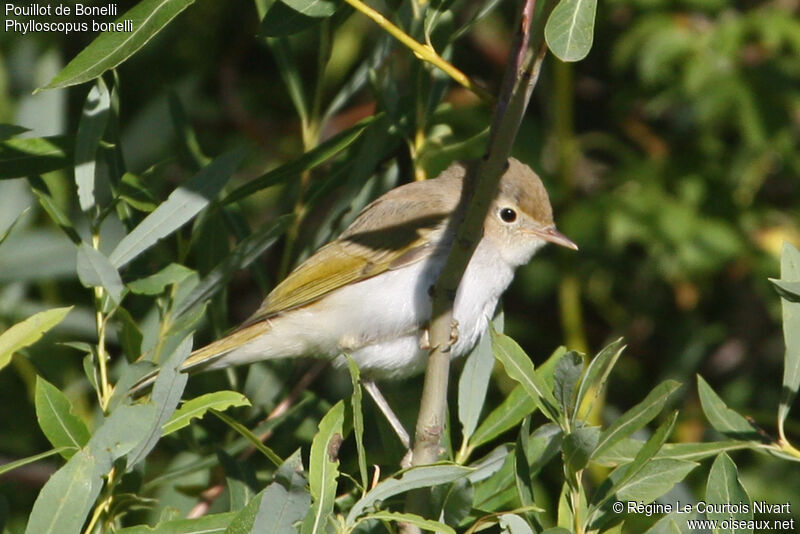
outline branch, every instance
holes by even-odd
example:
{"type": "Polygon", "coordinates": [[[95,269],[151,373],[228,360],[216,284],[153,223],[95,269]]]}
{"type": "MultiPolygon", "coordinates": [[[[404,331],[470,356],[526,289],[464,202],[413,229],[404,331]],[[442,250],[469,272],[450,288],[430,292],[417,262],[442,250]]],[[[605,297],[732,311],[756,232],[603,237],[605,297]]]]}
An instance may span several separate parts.
{"type": "MultiPolygon", "coordinates": [[[[431,347],[415,434],[412,465],[423,465],[433,463],[438,459],[440,442],[444,426],[448,384],[453,308],[456,292],[467,265],[482,235],[484,221],[496,193],[501,176],[506,168],[511,149],[539,74],[546,50],[544,39],[544,22],[555,4],[554,0],[548,0],[535,27],[533,23],[535,0],[526,0],[521,13],[520,22],[510,54],[503,85],[493,119],[486,154],[476,165],[471,167],[465,179],[461,202],[469,202],[464,219],[458,227],[455,240],[443,269],[434,287],[432,301],[433,310],[430,331],[431,347]]],[[[425,489],[409,494],[407,509],[411,512],[423,515],[428,500],[425,489]]]]}

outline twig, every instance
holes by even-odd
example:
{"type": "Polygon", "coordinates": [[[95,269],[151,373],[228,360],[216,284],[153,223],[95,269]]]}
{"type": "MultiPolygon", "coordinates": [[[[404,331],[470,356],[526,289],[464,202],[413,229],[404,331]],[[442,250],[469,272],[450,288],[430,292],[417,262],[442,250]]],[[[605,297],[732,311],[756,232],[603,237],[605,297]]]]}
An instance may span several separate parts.
{"type": "Polygon", "coordinates": [[[429,45],[418,42],[375,10],[359,0],[344,0],[354,8],[371,19],[385,31],[394,37],[413,52],[416,57],[437,67],[458,83],[471,91],[484,101],[493,103],[494,97],[489,92],[476,84],[466,75],[450,63],[445,60],[429,45]]]}

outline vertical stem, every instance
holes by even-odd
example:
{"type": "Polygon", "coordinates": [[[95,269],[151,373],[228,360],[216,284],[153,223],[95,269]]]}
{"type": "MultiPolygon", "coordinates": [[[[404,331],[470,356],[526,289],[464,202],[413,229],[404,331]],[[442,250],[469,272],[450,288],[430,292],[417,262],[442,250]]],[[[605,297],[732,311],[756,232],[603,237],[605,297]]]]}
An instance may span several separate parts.
{"type": "MultiPolygon", "coordinates": [[[[107,361],[108,357],[105,346],[105,340],[107,319],[104,315],[103,310],[103,305],[104,289],[101,287],[94,287],[94,294],[95,312],[96,326],[98,335],[97,354],[100,385],[99,383],[101,409],[105,412],[108,406],[111,394],[111,389],[108,378],[107,361]]],[[[92,247],[99,250],[100,239],[98,231],[94,231],[92,235],[92,247]]]]}

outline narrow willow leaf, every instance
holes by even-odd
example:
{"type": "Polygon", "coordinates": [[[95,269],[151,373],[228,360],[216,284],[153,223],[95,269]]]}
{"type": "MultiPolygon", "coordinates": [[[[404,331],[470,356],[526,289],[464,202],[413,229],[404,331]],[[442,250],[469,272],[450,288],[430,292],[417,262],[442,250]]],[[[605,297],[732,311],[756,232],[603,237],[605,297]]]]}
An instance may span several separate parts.
{"type": "MultiPolygon", "coordinates": [[[[778,413],[779,426],[781,430],[800,387],[800,302],[794,302],[785,298],[782,301],[783,329],[786,350],[784,360],[783,386],[778,413]]],[[[784,243],[781,259],[781,282],[800,285],[800,251],[788,243],[784,243]]]]}
{"type": "Polygon", "coordinates": [[[364,430],[364,420],[362,404],[363,394],[360,379],[360,371],[357,365],[348,354],[347,358],[353,392],[351,396],[351,406],[353,414],[353,427],[356,444],[360,477],[363,490],[361,492],[366,493],[368,486],[368,477],[366,457],[366,453],[363,442],[364,430]]]}
{"type": "Polygon", "coordinates": [[[564,436],[562,444],[564,463],[571,473],[575,473],[585,468],[587,465],[592,453],[596,447],[600,436],[601,429],[597,427],[584,426],[576,429],[570,433],[564,436]]]}
{"type": "Polygon", "coordinates": [[[625,347],[623,343],[623,338],[619,338],[602,349],[597,355],[589,364],[579,384],[575,405],[575,409],[572,414],[573,419],[577,417],[587,395],[592,391],[594,392],[594,398],[585,413],[589,413],[594,400],[601,392],[605,385],[609,375],[625,347]]]}
{"type": "Polygon", "coordinates": [[[72,309],[72,307],[63,307],[40,312],[10,327],[0,335],[0,369],[4,368],[10,361],[13,354],[21,349],[31,345],[37,341],[47,332],[61,322],[72,309]]]}
{"type": "Polygon", "coordinates": [[[514,471],[515,485],[519,500],[522,506],[528,507],[533,506],[532,478],[530,472],[530,468],[527,456],[527,449],[529,444],[530,432],[530,418],[527,416],[521,425],[514,451],[514,471]]]}
{"type": "Polygon", "coordinates": [[[76,85],[98,77],[106,71],[116,67],[126,60],[146,44],[176,16],[194,2],[194,0],[142,0],[131,9],[118,18],[117,22],[127,21],[131,23],[132,31],[116,32],[104,32],[99,35],[73,59],[43,88],[51,89],[76,85]]]}
{"type": "MultiPolygon", "coordinates": [[[[618,487],[616,493],[616,499],[624,501],[630,500],[641,501],[647,504],[669,491],[678,483],[684,479],[687,474],[700,465],[694,462],[666,459],[654,459],[643,467],[637,474],[623,485],[618,487]]],[[[624,466],[611,474],[612,481],[616,476],[617,471],[624,471],[624,466]]]]}
{"type": "Polygon", "coordinates": [[[305,15],[293,9],[281,1],[274,1],[263,18],[260,25],[259,36],[264,37],[285,37],[299,32],[319,23],[321,19],[305,15]]]}
{"type": "Polygon", "coordinates": [[[472,469],[455,465],[431,465],[411,468],[402,473],[401,478],[392,478],[382,481],[374,487],[363,497],[356,502],[350,510],[345,521],[345,526],[352,527],[364,511],[372,507],[377,501],[381,501],[398,494],[422,487],[429,487],[452,482],[468,475],[472,469]]]}
{"type": "Polygon", "coordinates": [[[498,407],[493,410],[482,422],[471,437],[469,444],[473,449],[493,440],[497,436],[515,426],[525,417],[537,409],[537,405],[522,385],[517,385],[498,407]]]}
{"type": "Polygon", "coordinates": [[[371,519],[399,523],[407,523],[416,526],[425,531],[436,532],[444,534],[456,534],[455,530],[444,523],[437,521],[424,518],[415,514],[385,511],[379,511],[364,515],[358,523],[371,519]]]}
{"type": "Polygon", "coordinates": [[[47,481],[35,501],[25,534],[75,534],[79,533],[102,487],[102,476],[110,470],[113,462],[125,455],[142,440],[144,431],[155,417],[155,411],[152,405],[142,404],[121,406],[105,419],[84,448],[77,453],[47,481]]]}
{"type": "Polygon", "coordinates": [[[154,274],[128,283],[128,287],[134,294],[149,295],[153,296],[163,293],[168,286],[179,283],[196,272],[191,269],[176,263],[171,263],[161,270],[154,274]]]}
{"type": "Polygon", "coordinates": [[[34,503],[25,532],[27,534],[76,534],[80,533],[87,516],[100,492],[102,485],[100,460],[86,450],[81,450],[76,454],[46,482],[34,503]]]}
{"type": "Polygon", "coordinates": [[[673,430],[679,412],[675,411],[652,435],[639,450],[633,460],[621,470],[620,475],[615,478],[609,478],[597,491],[593,499],[593,509],[600,507],[631,480],[635,478],[642,469],[649,463],[662,447],[673,430]]]}
{"type": "Polygon", "coordinates": [[[774,286],[778,294],[783,298],[791,302],[800,302],[800,282],[787,282],[783,280],[770,278],[769,280],[774,286]]]}
{"type": "Polygon", "coordinates": [[[344,408],[344,403],[340,401],[328,411],[319,424],[319,429],[312,442],[309,461],[309,483],[312,500],[312,506],[305,518],[301,530],[301,534],[315,534],[327,532],[328,522],[333,513],[337,484],[339,460],[338,455],[343,438],[344,408]]]}
{"type": "Polygon", "coordinates": [[[293,219],[293,215],[286,215],[278,218],[270,224],[265,226],[246,238],[237,245],[231,253],[204,277],[192,290],[187,296],[178,301],[174,308],[174,314],[175,318],[183,316],[199,305],[209,300],[226,285],[235,272],[249,266],[265,251],[275,244],[278,239],[286,230],[293,219]]]}
{"type": "Polygon", "coordinates": [[[216,453],[219,463],[224,472],[229,499],[229,509],[232,511],[241,511],[250,502],[261,485],[256,479],[254,469],[243,461],[241,462],[234,458],[223,449],[218,449],[216,453]]]}
{"type": "MultiPolygon", "coordinates": [[[[751,443],[732,440],[728,441],[697,443],[665,443],[655,458],[662,458],[697,461],[713,456],[725,451],[748,449],[757,449],[751,443]]],[[[608,449],[602,454],[592,459],[595,463],[606,466],[618,466],[632,461],[645,442],[637,439],[626,438],[608,449]]]]}
{"type": "Polygon", "coordinates": [[[73,447],[61,447],[44,452],[0,465],[0,476],[8,472],[23,466],[57,454],[62,455],[73,447]]]}
{"type": "Polygon", "coordinates": [[[73,140],[66,136],[55,136],[51,137],[29,138],[16,138],[7,140],[0,143],[0,179],[25,177],[43,174],[70,166],[73,155],[73,140]]]}
{"type": "MultiPolygon", "coordinates": [[[[504,432],[516,426],[526,416],[539,408],[534,401],[521,385],[517,385],[498,407],[485,417],[471,438],[469,447],[473,449],[490,441],[504,432]]],[[[539,368],[539,372],[546,376],[549,375],[565,352],[565,349],[559,348],[551,354],[548,358],[539,368]]]]}
{"type": "Polygon", "coordinates": [[[719,397],[701,376],[697,375],[699,397],[703,411],[707,419],[716,430],[733,439],[760,441],[761,437],[745,417],[727,407],[726,403],[719,397]]]}
{"type": "Polygon", "coordinates": [[[507,336],[492,331],[492,343],[495,355],[503,365],[508,375],[521,384],[546,416],[553,422],[559,422],[560,414],[557,402],[550,388],[545,381],[536,371],[530,359],[514,340],[507,336]]]}
{"type": "Polygon", "coordinates": [[[110,256],[111,262],[119,269],[163,238],[171,234],[193,218],[213,200],[238,167],[244,156],[243,151],[237,150],[222,155],[201,170],[191,179],[170,194],[166,201],[149,215],[124,238],[120,242],[110,256]]]}
{"type": "Polygon", "coordinates": [[[236,512],[226,512],[224,513],[213,514],[191,519],[175,519],[162,522],[154,527],[143,525],[124,528],[117,531],[117,534],[221,534],[225,532],[227,527],[236,516],[236,512]]]}
{"type": "Polygon", "coordinates": [[[53,385],[40,376],[36,376],[35,403],[37,420],[42,431],[53,446],[57,449],[61,449],[61,454],[64,458],[68,459],[89,442],[90,435],[89,430],[81,419],[73,413],[71,404],[68,398],[53,385]]]}
{"type": "Polygon", "coordinates": [[[78,248],[77,257],[77,271],[79,279],[84,287],[90,288],[97,287],[103,287],[115,305],[119,304],[123,296],[124,286],[118,271],[105,255],[101,252],[85,243],[81,243],[78,248]]]}
{"type": "MultiPolygon", "coordinates": [[[[709,507],[714,511],[706,512],[707,519],[716,520],[720,522],[727,520],[746,521],[753,519],[753,508],[749,495],[739,479],[736,465],[726,453],[721,453],[716,458],[709,472],[705,496],[705,503],[723,505],[719,507],[709,507]]],[[[735,534],[742,532],[752,532],[752,529],[721,528],[714,532],[735,534]]]]}
{"type": "Polygon", "coordinates": [[[288,6],[306,16],[320,18],[325,18],[333,15],[341,4],[338,0],[279,0],[288,6]]]}
{"type": "Polygon", "coordinates": [[[279,71],[302,124],[307,124],[308,120],[308,104],[299,70],[299,66],[295,60],[295,54],[292,53],[289,42],[287,38],[268,39],[268,43],[278,66],[279,71]]]}
{"type": "Polygon", "coordinates": [[[0,123],[0,140],[5,140],[16,136],[25,132],[30,131],[28,128],[18,125],[4,123],[0,123]]]}
{"type": "Polygon", "coordinates": [[[208,411],[224,422],[234,430],[244,437],[260,452],[275,465],[279,466],[284,463],[283,459],[271,449],[261,442],[259,438],[243,425],[234,420],[223,413],[213,409],[208,411]]]}
{"type": "Polygon", "coordinates": [[[239,200],[264,189],[284,182],[293,177],[298,176],[303,172],[315,168],[338,154],[359,138],[366,128],[373,122],[379,119],[384,115],[380,114],[361,121],[355,125],[341,132],[295,160],[285,164],[241,186],[230,193],[220,203],[224,205],[239,200]]]}
{"type": "Polygon", "coordinates": [[[287,489],[276,482],[265,488],[258,508],[254,523],[259,528],[258,532],[265,534],[293,534],[297,532],[296,524],[301,521],[311,507],[311,497],[307,490],[301,485],[293,486],[287,489]]]}
{"type": "Polygon", "coordinates": [[[30,206],[23,209],[16,217],[9,221],[7,225],[0,226],[0,245],[2,245],[17,225],[22,218],[27,214],[30,209],[30,206]]]}
{"type": "Polygon", "coordinates": [[[82,239],[75,229],[71,221],[58,204],[54,201],[46,184],[39,176],[33,176],[28,179],[30,185],[40,204],[50,217],[65,233],[74,244],[79,245],[82,243],[82,239]]]}
{"type": "Polygon", "coordinates": [[[545,37],[549,48],[561,61],[570,62],[578,61],[587,56],[592,47],[597,0],[560,0],[558,4],[553,10],[548,19],[545,28],[545,37]]]}
{"type": "Polygon", "coordinates": [[[643,427],[659,414],[670,397],[680,386],[679,382],[668,380],[663,382],[653,389],[643,401],[632,408],[616,420],[602,433],[596,449],[593,453],[592,457],[598,456],[616,443],[632,434],[643,427]]]}
{"type": "Polygon", "coordinates": [[[95,191],[95,182],[96,154],[108,121],[111,103],[110,94],[102,78],[98,78],[96,83],[89,92],[85,101],[80,121],[78,126],[75,151],[74,171],[80,207],[85,213],[96,205],[95,191]]]}
{"type": "Polygon", "coordinates": [[[514,514],[503,514],[499,516],[499,525],[503,533],[510,534],[532,534],[534,532],[529,524],[521,516],[514,514]]]}
{"type": "Polygon", "coordinates": [[[193,341],[192,336],[188,335],[166,359],[156,378],[150,400],[155,407],[157,414],[151,425],[143,435],[143,439],[129,456],[127,465],[129,469],[143,460],[155,446],[162,435],[162,427],[170,418],[178,404],[188,380],[188,375],[180,371],[181,366],[191,352],[193,341]]]}
{"type": "Polygon", "coordinates": [[[584,369],[584,359],[582,355],[575,351],[568,351],[558,362],[554,371],[554,395],[561,407],[563,413],[570,414],[575,411],[576,387],[584,369]]]}
{"type": "Polygon", "coordinates": [[[486,331],[481,337],[479,341],[467,357],[462,370],[458,386],[458,415],[462,428],[463,440],[469,440],[478,425],[483,407],[494,363],[494,357],[491,344],[491,335],[486,331]]]}
{"type": "Polygon", "coordinates": [[[240,393],[232,391],[215,391],[217,392],[208,393],[187,401],[178,410],[177,409],[163,426],[161,434],[165,436],[189,425],[193,419],[197,419],[201,418],[210,410],[224,411],[233,407],[250,406],[250,402],[245,396],[240,393]]]}

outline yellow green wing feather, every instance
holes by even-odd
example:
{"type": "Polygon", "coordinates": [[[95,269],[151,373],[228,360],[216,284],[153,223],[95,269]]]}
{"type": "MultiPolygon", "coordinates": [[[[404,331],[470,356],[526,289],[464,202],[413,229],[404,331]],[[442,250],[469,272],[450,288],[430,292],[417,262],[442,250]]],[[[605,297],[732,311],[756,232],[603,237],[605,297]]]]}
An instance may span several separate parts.
{"type": "Polygon", "coordinates": [[[336,240],[323,247],[299,266],[271,292],[262,305],[244,325],[250,325],[289,310],[304,306],[343,286],[361,281],[389,270],[399,268],[419,261],[431,254],[443,231],[446,219],[454,207],[453,202],[443,201],[430,187],[430,182],[417,182],[394,190],[368,206],[347,230],[336,240]],[[422,191],[413,201],[407,199],[408,195],[398,194],[402,190],[414,187],[422,191]],[[408,220],[408,213],[413,211],[425,215],[408,220]]]}

